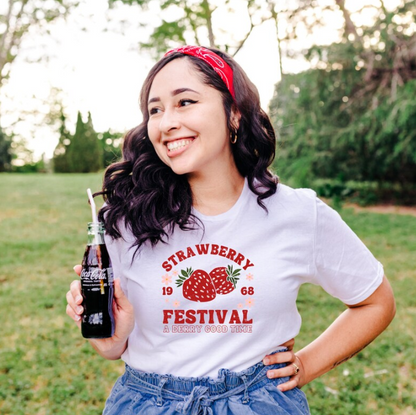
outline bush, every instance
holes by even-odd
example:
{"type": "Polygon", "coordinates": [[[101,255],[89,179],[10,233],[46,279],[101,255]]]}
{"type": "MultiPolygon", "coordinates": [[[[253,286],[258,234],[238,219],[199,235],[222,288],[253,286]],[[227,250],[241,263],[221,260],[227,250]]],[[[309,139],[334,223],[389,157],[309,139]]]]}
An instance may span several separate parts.
{"type": "Polygon", "coordinates": [[[316,191],[319,196],[326,198],[331,198],[337,201],[342,201],[346,200],[357,203],[363,206],[369,205],[381,202],[391,204],[400,204],[411,205],[415,203],[416,197],[416,185],[410,185],[404,186],[400,183],[396,183],[386,182],[382,183],[363,181],[364,182],[354,181],[349,181],[343,182],[338,180],[324,179],[316,179],[311,183],[311,187],[316,191]]]}
{"type": "Polygon", "coordinates": [[[355,64],[355,57],[350,44],[339,43],[327,46],[328,62],[334,61],[333,65],[328,64],[326,69],[313,69],[297,74],[285,75],[278,85],[270,107],[271,120],[279,134],[278,145],[278,155],[274,168],[283,180],[295,186],[312,186],[316,179],[331,180],[331,193],[339,193],[338,197],[345,197],[344,192],[358,194],[358,198],[366,203],[392,199],[398,202],[409,203],[408,188],[413,196],[416,179],[416,91],[416,79],[410,79],[393,87],[391,82],[383,83],[389,71],[388,55],[382,56],[379,70],[375,70],[371,83],[372,89],[368,88],[363,70],[355,64]],[[374,182],[371,186],[364,184],[364,190],[355,185],[351,188],[346,182],[374,182]]]}

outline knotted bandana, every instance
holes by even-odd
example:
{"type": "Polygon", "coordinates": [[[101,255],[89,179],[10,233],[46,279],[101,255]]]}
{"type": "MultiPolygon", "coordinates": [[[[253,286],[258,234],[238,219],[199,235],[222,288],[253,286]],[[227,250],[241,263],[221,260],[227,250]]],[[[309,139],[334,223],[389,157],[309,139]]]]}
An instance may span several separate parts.
{"type": "Polygon", "coordinates": [[[235,96],[233,82],[233,72],[231,67],[219,56],[213,52],[206,48],[197,46],[183,46],[171,50],[166,53],[165,56],[169,55],[176,52],[188,55],[194,56],[204,61],[213,68],[215,72],[219,75],[235,100],[235,96]]]}

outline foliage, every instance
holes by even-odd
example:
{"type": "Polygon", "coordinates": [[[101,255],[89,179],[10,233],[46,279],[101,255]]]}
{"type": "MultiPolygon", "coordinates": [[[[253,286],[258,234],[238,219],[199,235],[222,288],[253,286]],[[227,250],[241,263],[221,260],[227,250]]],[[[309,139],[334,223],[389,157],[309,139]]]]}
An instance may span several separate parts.
{"type": "Polygon", "coordinates": [[[27,162],[23,165],[13,166],[12,171],[14,173],[46,173],[50,172],[49,164],[50,164],[43,156],[39,161],[33,162],[35,161],[27,162]]]}
{"type": "MultiPolygon", "coordinates": [[[[1,89],[10,75],[13,64],[20,52],[23,41],[34,31],[45,35],[49,34],[49,28],[51,23],[67,16],[70,10],[78,6],[78,0],[10,0],[2,2],[0,9],[0,87],[1,89]]],[[[23,140],[19,140],[19,135],[13,131],[8,133],[12,139],[11,148],[12,156],[25,164],[22,166],[13,166],[13,170],[28,171],[35,169],[43,169],[42,162],[33,162],[32,158],[32,154],[27,148],[23,148],[25,144],[23,140]]],[[[27,121],[27,115],[28,111],[21,109],[19,116],[19,121],[23,119],[27,121]]],[[[8,130],[12,131],[14,125],[8,125],[8,130]]],[[[0,116],[3,114],[0,109],[0,116]]],[[[40,56],[38,60],[43,59],[40,56]]],[[[0,151],[4,150],[4,146],[0,151]]]]}
{"type": "Polygon", "coordinates": [[[110,130],[103,132],[98,134],[99,141],[102,148],[103,156],[103,162],[104,168],[115,162],[121,159],[122,155],[121,147],[122,139],[123,135],[121,133],[117,133],[110,130]]]}
{"type": "Polygon", "coordinates": [[[361,28],[361,36],[357,29],[341,42],[325,46],[314,46],[305,52],[305,56],[316,65],[306,72],[284,76],[270,105],[272,118],[280,134],[279,148],[280,155],[275,167],[281,176],[289,178],[297,185],[312,186],[316,178],[332,179],[337,182],[356,181],[375,181],[380,191],[385,183],[391,183],[386,187],[396,189],[401,186],[401,196],[405,197],[408,190],[416,181],[416,105],[414,98],[416,91],[416,40],[412,23],[408,18],[409,13],[416,12],[416,4],[409,2],[394,12],[386,12],[378,16],[374,26],[380,29],[376,35],[373,28],[361,28]]]}
{"type": "Polygon", "coordinates": [[[246,31],[239,38],[235,39],[232,32],[223,27],[215,27],[215,14],[219,11],[223,13],[228,13],[231,17],[235,12],[235,4],[230,0],[223,0],[219,1],[207,0],[198,1],[192,0],[161,0],[157,2],[150,0],[108,0],[111,7],[120,2],[133,6],[137,6],[143,11],[147,11],[150,5],[159,6],[160,23],[154,27],[153,20],[152,25],[153,30],[147,41],[140,42],[140,47],[149,50],[155,58],[158,58],[169,49],[186,44],[202,45],[216,47],[234,55],[241,49],[255,27],[260,25],[265,21],[276,17],[276,13],[273,13],[276,1],[252,0],[245,0],[244,5],[248,23],[246,31]],[[229,38],[225,41],[220,39],[224,39],[224,33],[229,38]]]}
{"type": "Polygon", "coordinates": [[[47,32],[47,27],[52,21],[65,16],[71,8],[76,7],[78,3],[73,0],[9,0],[5,6],[4,13],[0,13],[0,25],[6,29],[0,32],[0,88],[4,80],[9,77],[12,64],[18,55],[23,39],[28,35],[30,31],[36,28],[47,32]]]}
{"type": "Polygon", "coordinates": [[[10,170],[12,157],[11,150],[11,140],[6,136],[0,125],[0,172],[2,172],[10,170]]]}
{"type": "Polygon", "coordinates": [[[80,113],[78,112],[75,134],[70,138],[70,142],[67,148],[68,158],[68,164],[70,172],[82,173],[95,172],[99,170],[103,167],[103,159],[102,148],[100,145],[97,134],[94,129],[92,123],[91,115],[89,112],[87,122],[84,122],[80,113]]]}
{"type": "Polygon", "coordinates": [[[280,135],[279,145],[280,155],[277,165],[278,171],[283,171],[283,175],[297,176],[300,181],[310,181],[311,177],[338,178],[341,182],[345,180],[387,182],[398,182],[405,184],[416,182],[416,104],[413,98],[416,94],[416,80],[412,80],[397,88],[396,99],[386,96],[369,94],[358,99],[353,104],[345,105],[348,97],[354,94],[353,89],[362,82],[359,71],[346,69],[330,71],[316,69],[296,75],[286,75],[278,87],[277,94],[271,104],[273,119],[278,128],[280,135]],[[371,106],[374,100],[378,100],[376,108],[371,106]]]}
{"type": "Polygon", "coordinates": [[[64,113],[62,106],[60,108],[60,113],[58,114],[59,126],[59,141],[54,151],[53,158],[54,171],[60,173],[65,173],[70,172],[70,164],[68,154],[69,154],[68,149],[71,142],[71,136],[70,132],[66,129],[66,116],[64,113]]]}
{"type": "MultiPolygon", "coordinates": [[[[122,156],[121,150],[122,134],[110,130],[100,133],[91,132],[91,136],[98,138],[98,149],[97,146],[97,140],[88,140],[83,142],[84,145],[90,146],[88,152],[93,151],[99,157],[98,153],[101,153],[102,162],[99,168],[107,166],[119,160],[122,156]]],[[[58,173],[64,173],[73,172],[72,168],[80,168],[71,164],[71,154],[75,154],[79,149],[72,147],[77,139],[73,137],[66,128],[65,122],[66,118],[64,114],[61,114],[60,137],[59,141],[54,151],[53,163],[54,171],[58,173]]],[[[83,128],[79,127],[78,132],[80,134],[86,134],[83,130],[86,125],[78,117],[78,121],[83,123],[83,128]]],[[[86,163],[90,162],[91,160],[83,161],[86,163]]],[[[89,130],[88,125],[86,130],[89,130]]],[[[93,166],[90,168],[97,168],[93,166]]]]}
{"type": "MultiPolygon", "coordinates": [[[[65,295],[72,280],[77,277],[71,268],[81,260],[86,242],[86,225],[91,216],[85,189],[99,190],[103,181],[100,174],[64,174],[36,175],[0,174],[0,221],[2,229],[0,233],[0,308],[7,311],[2,314],[2,334],[0,341],[0,414],[5,415],[68,415],[72,414],[95,415],[100,413],[112,386],[125,367],[121,361],[108,361],[98,356],[81,336],[78,329],[65,313],[65,295]]],[[[395,292],[397,304],[397,316],[387,331],[357,356],[303,388],[308,397],[312,414],[412,415],[416,405],[414,335],[416,303],[414,293],[414,254],[416,250],[415,217],[402,215],[390,215],[362,212],[356,213],[349,209],[340,212],[343,218],[363,240],[384,266],[395,292]]],[[[344,309],[342,304],[329,296],[316,286],[304,285],[300,291],[298,306],[303,318],[301,333],[296,339],[296,351],[312,340],[344,309]]]]}
{"type": "MultiPolygon", "coordinates": [[[[74,172],[74,168],[80,169],[80,167],[72,164],[71,153],[74,155],[77,151],[82,151],[95,154],[98,158],[100,153],[103,162],[93,163],[91,169],[95,169],[105,167],[121,158],[121,144],[123,134],[109,130],[101,133],[95,133],[92,122],[90,113],[87,123],[84,123],[80,114],[78,112],[77,125],[78,137],[74,137],[67,128],[67,116],[62,101],[61,90],[53,89],[50,98],[50,110],[44,119],[44,123],[50,125],[59,135],[59,140],[57,145],[54,150],[53,159],[53,171],[59,173],[63,173],[74,172]]],[[[81,163],[88,163],[92,160],[84,161],[81,163]]],[[[86,158],[81,155],[81,159],[86,158]]]]}
{"type": "Polygon", "coordinates": [[[409,184],[405,185],[395,182],[384,182],[380,183],[365,181],[355,181],[353,180],[343,181],[331,179],[316,179],[312,181],[312,186],[319,196],[326,198],[331,198],[339,204],[345,199],[363,206],[380,203],[380,202],[397,205],[401,204],[406,205],[414,205],[416,198],[416,184],[409,184]]]}

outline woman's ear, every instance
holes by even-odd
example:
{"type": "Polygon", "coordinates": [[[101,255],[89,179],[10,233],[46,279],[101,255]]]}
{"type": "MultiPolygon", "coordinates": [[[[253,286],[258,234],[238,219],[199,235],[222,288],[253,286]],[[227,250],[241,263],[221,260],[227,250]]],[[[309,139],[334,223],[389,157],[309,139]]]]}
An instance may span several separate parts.
{"type": "Polygon", "coordinates": [[[231,124],[235,130],[238,130],[239,128],[240,121],[241,117],[241,113],[235,108],[233,106],[230,117],[231,124]]]}

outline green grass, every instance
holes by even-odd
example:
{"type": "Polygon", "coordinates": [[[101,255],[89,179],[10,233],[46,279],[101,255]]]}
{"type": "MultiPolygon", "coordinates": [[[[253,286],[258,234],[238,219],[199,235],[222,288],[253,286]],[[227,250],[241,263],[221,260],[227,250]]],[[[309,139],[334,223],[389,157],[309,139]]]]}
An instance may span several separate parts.
{"type": "MultiPolygon", "coordinates": [[[[71,281],[76,277],[72,270],[73,265],[82,259],[86,238],[86,223],[91,219],[85,188],[100,189],[101,175],[24,175],[0,174],[0,309],[2,314],[0,344],[0,415],[33,415],[100,414],[107,396],[114,382],[123,369],[122,361],[107,361],[99,357],[80,335],[76,327],[65,314],[65,294],[71,281]]],[[[398,310],[395,319],[387,331],[355,358],[308,385],[304,388],[314,415],[416,414],[416,355],[415,351],[416,325],[416,280],[415,263],[416,241],[416,217],[389,215],[344,210],[340,214],[365,242],[383,264],[395,291],[398,310]]],[[[296,347],[300,347],[314,338],[343,310],[343,306],[316,287],[304,285],[299,296],[299,306],[304,322],[296,347]]]]}

